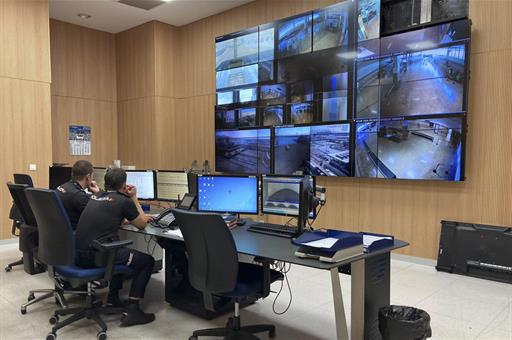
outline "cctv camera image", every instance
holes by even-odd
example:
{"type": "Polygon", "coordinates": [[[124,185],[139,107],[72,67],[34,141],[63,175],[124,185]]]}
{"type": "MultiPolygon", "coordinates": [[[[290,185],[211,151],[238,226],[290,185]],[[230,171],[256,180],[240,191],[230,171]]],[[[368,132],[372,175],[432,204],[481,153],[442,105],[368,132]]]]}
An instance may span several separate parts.
{"type": "Polygon", "coordinates": [[[311,145],[310,174],[324,176],[350,176],[350,124],[337,124],[333,125],[320,125],[311,127],[311,145]]]}
{"type": "Polygon", "coordinates": [[[216,43],[216,70],[218,71],[241,66],[258,62],[258,32],[243,35],[235,38],[229,39],[216,43]]]}
{"type": "Polygon", "coordinates": [[[358,41],[368,40],[371,39],[375,39],[379,37],[380,25],[380,0],[358,0],[358,16],[357,20],[358,32],[358,41]]]}
{"type": "Polygon", "coordinates": [[[271,161],[270,150],[270,129],[250,129],[248,130],[217,131],[215,136],[216,142],[216,170],[220,172],[247,173],[269,173],[271,161]]]}
{"type": "Polygon", "coordinates": [[[300,17],[285,21],[279,24],[278,35],[279,36],[278,49],[280,58],[310,52],[312,48],[312,30],[311,15],[307,15],[300,17]]]}
{"type": "Polygon", "coordinates": [[[349,0],[336,5],[330,6],[318,11],[314,12],[313,17],[313,50],[318,50],[325,49],[348,44],[348,39],[349,15],[352,8],[352,4],[349,0]]]}
{"type": "Polygon", "coordinates": [[[386,178],[448,180],[457,181],[461,180],[462,138],[462,118],[440,118],[409,120],[395,120],[366,122],[357,124],[355,156],[355,174],[359,177],[375,177],[386,178]]]}
{"type": "Polygon", "coordinates": [[[310,126],[304,127],[291,127],[275,128],[275,143],[274,147],[275,161],[275,173],[280,174],[309,173],[310,151],[310,126]]]}

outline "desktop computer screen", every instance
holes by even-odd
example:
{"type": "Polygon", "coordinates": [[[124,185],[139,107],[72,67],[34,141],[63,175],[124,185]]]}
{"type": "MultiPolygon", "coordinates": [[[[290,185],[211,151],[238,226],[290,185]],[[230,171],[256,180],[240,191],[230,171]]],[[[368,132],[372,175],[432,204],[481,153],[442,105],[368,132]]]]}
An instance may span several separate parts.
{"type": "Polygon", "coordinates": [[[49,168],[49,189],[54,190],[56,190],[58,186],[59,186],[71,180],[71,175],[72,169],[71,167],[53,166],[49,168]]]}
{"type": "Polygon", "coordinates": [[[288,216],[299,216],[300,212],[303,177],[301,176],[274,176],[262,175],[261,192],[262,192],[261,201],[262,212],[265,214],[270,214],[288,216]]]}
{"type": "Polygon", "coordinates": [[[131,171],[126,171],[127,175],[127,184],[136,186],[137,190],[137,198],[141,199],[150,200],[155,200],[155,186],[154,171],[150,170],[129,170],[131,171]]]}
{"type": "Polygon", "coordinates": [[[197,187],[198,185],[198,211],[208,212],[229,213],[258,214],[258,178],[255,176],[218,176],[198,176],[197,187]]]}
{"type": "Polygon", "coordinates": [[[187,174],[183,171],[165,171],[159,170],[156,174],[156,188],[157,196],[159,200],[177,201],[183,199],[184,195],[189,192],[187,174]]]}
{"type": "Polygon", "coordinates": [[[95,167],[93,173],[93,179],[101,190],[105,190],[104,185],[105,183],[104,178],[107,171],[107,170],[108,169],[104,168],[95,167]]]}

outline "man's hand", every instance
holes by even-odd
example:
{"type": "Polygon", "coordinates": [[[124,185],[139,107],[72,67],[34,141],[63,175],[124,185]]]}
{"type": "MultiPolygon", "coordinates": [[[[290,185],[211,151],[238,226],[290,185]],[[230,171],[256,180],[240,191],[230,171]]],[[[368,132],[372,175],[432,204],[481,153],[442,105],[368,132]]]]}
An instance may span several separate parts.
{"type": "Polygon", "coordinates": [[[96,182],[95,181],[91,181],[91,183],[89,187],[89,189],[91,192],[95,194],[99,192],[100,190],[96,182]]]}
{"type": "Polygon", "coordinates": [[[136,187],[132,185],[127,185],[127,188],[126,193],[129,197],[133,198],[136,197],[137,191],[136,187]]]}
{"type": "Polygon", "coordinates": [[[144,214],[144,218],[147,224],[148,223],[149,223],[153,221],[154,219],[153,217],[146,214],[144,214]]]}

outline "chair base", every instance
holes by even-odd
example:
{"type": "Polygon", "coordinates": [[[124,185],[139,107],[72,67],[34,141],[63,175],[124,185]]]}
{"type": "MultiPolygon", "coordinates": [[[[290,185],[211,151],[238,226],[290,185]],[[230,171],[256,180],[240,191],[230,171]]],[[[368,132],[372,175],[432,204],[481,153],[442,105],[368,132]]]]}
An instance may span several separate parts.
{"type": "Polygon", "coordinates": [[[206,329],[194,331],[191,337],[189,337],[189,340],[196,340],[200,337],[206,337],[204,336],[213,337],[222,337],[227,340],[256,340],[260,339],[253,334],[268,332],[271,339],[275,337],[275,325],[256,325],[240,326],[240,316],[230,317],[225,328],[216,328],[206,329]]]}
{"type": "Polygon", "coordinates": [[[13,268],[13,267],[25,264],[22,257],[20,260],[10,263],[4,268],[5,272],[10,272],[13,268]]]}

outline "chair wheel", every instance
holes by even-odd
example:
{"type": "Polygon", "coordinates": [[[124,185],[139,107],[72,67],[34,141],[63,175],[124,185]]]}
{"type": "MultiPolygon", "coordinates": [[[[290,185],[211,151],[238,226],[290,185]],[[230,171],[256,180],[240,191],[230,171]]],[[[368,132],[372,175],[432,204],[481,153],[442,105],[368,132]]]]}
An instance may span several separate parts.
{"type": "Polygon", "coordinates": [[[59,320],[59,316],[58,315],[54,315],[50,317],[49,322],[52,326],[53,325],[57,324],[59,320]]]}
{"type": "Polygon", "coordinates": [[[273,339],[274,337],[275,339],[276,334],[275,330],[271,330],[270,332],[269,330],[269,338],[273,339]]]}
{"type": "Polygon", "coordinates": [[[107,339],[107,335],[106,331],[101,331],[97,333],[97,340],[105,340],[107,339]]]}
{"type": "Polygon", "coordinates": [[[46,338],[46,340],[55,340],[57,336],[56,333],[52,332],[48,333],[48,334],[46,338]]]}
{"type": "Polygon", "coordinates": [[[5,272],[10,272],[12,269],[13,268],[9,265],[4,268],[5,272]]]}
{"type": "Polygon", "coordinates": [[[22,315],[25,315],[27,311],[26,309],[27,308],[21,307],[20,311],[22,315]]]}
{"type": "Polygon", "coordinates": [[[31,294],[28,295],[27,300],[30,301],[35,299],[35,295],[31,293],[31,294]]]}

